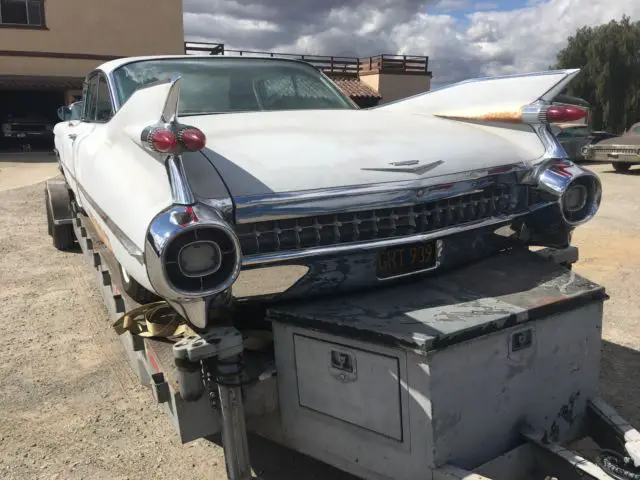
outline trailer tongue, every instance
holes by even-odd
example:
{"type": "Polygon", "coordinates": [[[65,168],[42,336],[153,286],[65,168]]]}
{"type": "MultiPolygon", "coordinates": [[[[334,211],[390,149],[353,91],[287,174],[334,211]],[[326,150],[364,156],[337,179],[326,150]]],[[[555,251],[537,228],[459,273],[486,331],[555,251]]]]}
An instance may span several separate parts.
{"type": "Polygon", "coordinates": [[[94,271],[112,321],[117,323],[123,346],[142,383],[150,385],[155,399],[166,410],[184,443],[221,432],[230,480],[251,478],[246,429],[366,479],[504,480],[535,479],[639,479],[640,434],[598,397],[604,289],[566,268],[576,250],[535,252],[522,249],[509,250],[474,264],[412,283],[335,298],[272,306],[263,311],[248,310],[239,305],[224,324],[197,334],[162,314],[162,304],[138,306],[121,291],[117,265],[84,214],[55,207],[69,201],[53,181],[47,186],[51,235],[70,226],[94,271]]]}

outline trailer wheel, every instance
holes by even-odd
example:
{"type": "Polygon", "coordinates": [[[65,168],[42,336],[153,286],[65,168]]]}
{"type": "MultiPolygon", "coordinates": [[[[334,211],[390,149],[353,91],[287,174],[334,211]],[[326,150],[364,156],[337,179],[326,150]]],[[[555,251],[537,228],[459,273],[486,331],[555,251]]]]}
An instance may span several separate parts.
{"type": "Polygon", "coordinates": [[[53,247],[61,251],[65,251],[70,249],[75,243],[75,236],[72,225],[67,223],[68,224],[55,225],[53,215],[51,204],[51,200],[48,189],[45,189],[45,204],[47,219],[48,233],[52,238],[53,247]]]}
{"type": "Polygon", "coordinates": [[[612,162],[613,167],[615,171],[619,173],[623,173],[628,172],[631,166],[631,164],[630,163],[618,162],[612,162]]]}
{"type": "Polygon", "coordinates": [[[159,297],[149,291],[141,285],[134,279],[129,276],[125,269],[118,263],[118,267],[123,291],[136,302],[140,304],[146,304],[155,302],[159,300],[159,297]]]}

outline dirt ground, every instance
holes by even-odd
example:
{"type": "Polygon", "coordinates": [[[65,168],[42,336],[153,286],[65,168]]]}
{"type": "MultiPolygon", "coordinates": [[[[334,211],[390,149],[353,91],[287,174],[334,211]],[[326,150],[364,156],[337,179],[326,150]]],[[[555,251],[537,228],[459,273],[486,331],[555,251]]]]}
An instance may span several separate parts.
{"type": "Polygon", "coordinates": [[[30,185],[47,179],[58,174],[58,166],[53,160],[53,153],[46,153],[0,154],[0,192],[10,189],[17,188],[30,185]]]}
{"type": "MultiPolygon", "coordinates": [[[[152,403],[150,390],[139,386],[122,352],[119,341],[106,320],[106,314],[87,268],[80,254],[55,252],[47,235],[43,204],[43,183],[0,192],[0,311],[5,321],[6,342],[0,354],[0,478],[5,479],[187,479],[226,479],[221,447],[205,439],[182,447],[164,412],[152,403]]],[[[597,165],[606,192],[599,217],[574,235],[581,255],[576,271],[606,286],[612,299],[606,303],[601,393],[633,423],[640,426],[640,301],[637,294],[640,276],[640,171],[616,175],[608,165],[597,165]]],[[[254,437],[250,438],[252,462],[261,479],[352,478],[308,458],[254,437]]],[[[0,161],[0,184],[11,185],[6,176],[8,168],[0,161]]]]}

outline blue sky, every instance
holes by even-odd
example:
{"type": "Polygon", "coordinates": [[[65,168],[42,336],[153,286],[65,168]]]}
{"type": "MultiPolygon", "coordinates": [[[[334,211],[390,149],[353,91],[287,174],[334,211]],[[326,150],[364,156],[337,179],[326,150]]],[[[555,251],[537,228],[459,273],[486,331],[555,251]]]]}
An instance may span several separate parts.
{"type": "Polygon", "coordinates": [[[640,20],[640,0],[296,0],[294,9],[290,0],[184,0],[185,37],[190,41],[222,42],[229,48],[303,54],[367,56],[383,53],[396,53],[410,55],[428,55],[434,86],[475,77],[545,70],[555,62],[557,52],[566,45],[567,38],[582,26],[594,26],[628,15],[633,20],[640,20]]]}
{"type": "Polygon", "coordinates": [[[438,4],[427,8],[427,12],[433,14],[448,14],[461,19],[470,14],[483,11],[510,11],[528,6],[532,3],[531,0],[441,0],[438,4]]]}

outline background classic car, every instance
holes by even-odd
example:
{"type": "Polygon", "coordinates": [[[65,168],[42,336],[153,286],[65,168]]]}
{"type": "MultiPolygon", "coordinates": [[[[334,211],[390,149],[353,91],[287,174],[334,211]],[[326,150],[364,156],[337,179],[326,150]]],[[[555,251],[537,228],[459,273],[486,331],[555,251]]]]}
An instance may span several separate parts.
{"type": "Polygon", "coordinates": [[[591,140],[590,135],[591,132],[587,124],[561,124],[557,125],[553,125],[551,128],[552,133],[556,136],[566,152],[569,158],[575,161],[583,160],[582,151],[585,146],[589,144],[591,140]]]}
{"type": "MultiPolygon", "coordinates": [[[[118,262],[125,290],[139,302],[149,301],[156,294],[164,298],[196,328],[205,327],[215,306],[226,306],[231,302],[296,298],[382,286],[413,275],[438,272],[491,255],[517,243],[566,247],[573,229],[592,218],[600,205],[601,187],[596,175],[566,160],[566,153],[549,130],[549,122],[580,120],[587,113],[577,107],[552,105],[551,101],[579,71],[556,71],[469,81],[372,109],[360,110],[321,73],[304,62],[278,59],[168,56],[121,59],[104,64],[86,77],[82,119],[61,122],[55,126],[55,144],[70,193],[72,208],[87,215],[118,262]],[[279,269],[280,285],[261,285],[258,274],[265,269],[279,269]]],[[[53,239],[69,239],[68,225],[52,226],[53,239]]]]}
{"type": "Polygon", "coordinates": [[[617,172],[626,172],[635,164],[640,164],[640,121],[631,126],[623,135],[603,140],[597,144],[588,146],[583,149],[583,155],[587,160],[596,161],[610,161],[617,172]]]}
{"type": "Polygon", "coordinates": [[[594,131],[585,123],[581,124],[571,123],[569,124],[556,124],[551,126],[551,130],[565,150],[569,158],[574,161],[585,161],[584,154],[586,147],[596,144],[605,139],[616,137],[616,135],[603,131],[594,131]]]}

